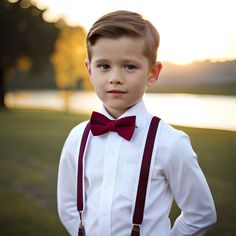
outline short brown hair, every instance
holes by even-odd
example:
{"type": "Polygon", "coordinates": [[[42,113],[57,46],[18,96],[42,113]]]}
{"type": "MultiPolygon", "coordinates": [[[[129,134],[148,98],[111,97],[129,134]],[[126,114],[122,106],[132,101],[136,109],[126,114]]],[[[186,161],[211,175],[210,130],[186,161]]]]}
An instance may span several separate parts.
{"type": "Polygon", "coordinates": [[[155,63],[157,58],[157,50],[159,46],[160,37],[158,32],[154,26],[147,20],[146,20],[139,14],[134,12],[119,10],[120,11],[115,11],[107,14],[99,18],[92,26],[87,35],[87,41],[86,39],[88,56],[89,60],[91,60],[92,55],[91,47],[95,45],[97,40],[102,37],[111,38],[118,38],[122,36],[138,37],[144,39],[144,54],[149,60],[151,65],[155,63]]]}

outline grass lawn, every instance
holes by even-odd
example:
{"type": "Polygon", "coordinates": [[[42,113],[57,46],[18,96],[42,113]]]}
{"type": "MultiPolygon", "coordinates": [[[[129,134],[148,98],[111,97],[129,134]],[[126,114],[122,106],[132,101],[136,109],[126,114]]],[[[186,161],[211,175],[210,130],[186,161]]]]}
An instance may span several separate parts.
{"type": "MultiPolygon", "coordinates": [[[[9,110],[5,111],[0,111],[0,208],[0,235],[8,236],[12,235],[35,236],[50,236],[55,235],[59,236],[68,235],[60,223],[57,215],[56,204],[56,183],[59,158],[62,146],[71,128],[81,121],[88,117],[82,115],[68,114],[60,112],[21,110],[9,110]]],[[[236,157],[236,132],[187,128],[181,128],[190,135],[194,149],[198,154],[200,164],[206,176],[214,197],[218,214],[218,222],[208,234],[213,236],[236,235],[236,173],[235,169],[236,157]]],[[[172,212],[172,220],[176,215],[178,210],[174,209],[172,212]]]]}

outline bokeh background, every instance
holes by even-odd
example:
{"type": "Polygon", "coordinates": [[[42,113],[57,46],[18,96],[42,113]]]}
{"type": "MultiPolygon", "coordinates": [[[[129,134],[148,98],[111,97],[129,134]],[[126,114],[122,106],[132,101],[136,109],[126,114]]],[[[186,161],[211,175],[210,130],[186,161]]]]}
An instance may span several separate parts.
{"type": "MultiPolygon", "coordinates": [[[[207,179],[215,201],[218,215],[218,223],[209,231],[208,235],[236,235],[236,176],[235,172],[236,132],[236,17],[234,11],[236,4],[234,0],[178,0],[154,1],[128,0],[124,1],[110,0],[91,1],[67,0],[0,0],[0,177],[0,235],[67,235],[58,218],[56,206],[56,184],[58,163],[63,144],[71,128],[80,122],[88,118],[91,111],[98,108],[100,104],[93,92],[84,64],[86,58],[85,39],[90,26],[100,16],[110,11],[120,9],[136,11],[153,22],[161,34],[161,42],[158,58],[163,64],[163,70],[156,87],[147,90],[145,100],[152,112],[178,128],[183,130],[190,136],[194,150],[198,153],[199,162],[207,179]]],[[[175,203],[170,215],[172,223],[180,211],[175,203]]]]}

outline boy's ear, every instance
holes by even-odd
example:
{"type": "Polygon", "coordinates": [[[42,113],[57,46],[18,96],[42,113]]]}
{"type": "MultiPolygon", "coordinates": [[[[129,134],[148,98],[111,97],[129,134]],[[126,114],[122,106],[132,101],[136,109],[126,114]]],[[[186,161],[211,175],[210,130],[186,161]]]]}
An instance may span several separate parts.
{"type": "Polygon", "coordinates": [[[93,83],[91,69],[91,64],[88,58],[87,60],[86,58],[85,63],[86,67],[88,72],[91,83],[93,83]]]}
{"type": "Polygon", "coordinates": [[[150,74],[149,78],[147,82],[147,86],[150,87],[154,86],[157,81],[159,77],[160,72],[162,68],[162,64],[160,62],[156,62],[153,67],[150,73],[150,74]]]}
{"type": "Polygon", "coordinates": [[[89,76],[91,76],[91,67],[89,59],[87,59],[86,58],[85,63],[89,76]]]}

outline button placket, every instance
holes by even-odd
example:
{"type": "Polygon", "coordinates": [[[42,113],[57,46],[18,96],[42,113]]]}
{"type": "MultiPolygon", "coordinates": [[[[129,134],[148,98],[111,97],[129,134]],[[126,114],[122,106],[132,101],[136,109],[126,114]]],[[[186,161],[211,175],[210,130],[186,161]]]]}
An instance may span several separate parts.
{"type": "Polygon", "coordinates": [[[107,232],[107,236],[111,234],[111,213],[113,196],[116,182],[117,163],[119,154],[119,150],[122,138],[117,138],[117,133],[110,132],[108,135],[104,154],[104,166],[103,179],[101,191],[101,198],[100,207],[99,211],[100,217],[99,221],[100,235],[104,235],[104,232],[107,232]]]}

